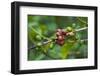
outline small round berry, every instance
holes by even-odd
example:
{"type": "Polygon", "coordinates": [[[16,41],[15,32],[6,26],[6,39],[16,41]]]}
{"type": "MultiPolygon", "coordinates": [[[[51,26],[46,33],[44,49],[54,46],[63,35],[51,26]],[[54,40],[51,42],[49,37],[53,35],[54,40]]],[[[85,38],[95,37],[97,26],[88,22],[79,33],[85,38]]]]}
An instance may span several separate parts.
{"type": "Polygon", "coordinates": [[[38,34],[36,37],[37,40],[41,40],[41,38],[38,34]]]}
{"type": "Polygon", "coordinates": [[[56,32],[56,35],[58,36],[62,35],[58,32],[56,32]]]}
{"type": "Polygon", "coordinates": [[[66,35],[66,32],[64,31],[61,32],[63,33],[61,34],[66,35]]]}
{"type": "Polygon", "coordinates": [[[52,49],[54,45],[53,44],[52,42],[50,45],[50,49],[52,49]]]}
{"type": "Polygon", "coordinates": [[[62,36],[58,36],[58,40],[64,40],[64,37],[62,36]]]}
{"type": "Polygon", "coordinates": [[[40,48],[37,47],[34,49],[38,50],[40,48]]]}
{"type": "Polygon", "coordinates": [[[64,40],[62,41],[58,41],[58,44],[62,46],[64,44],[64,40]]]}
{"type": "Polygon", "coordinates": [[[74,36],[76,34],[73,32],[69,32],[70,37],[71,36],[74,36]]]}
{"type": "Polygon", "coordinates": [[[72,30],[72,28],[71,27],[67,27],[66,31],[67,30],[69,32],[73,31],[72,30]]]}
{"type": "Polygon", "coordinates": [[[60,42],[60,45],[63,45],[64,44],[64,40],[60,42]]]}
{"type": "Polygon", "coordinates": [[[57,32],[61,32],[61,29],[57,29],[57,32]]]}
{"type": "Polygon", "coordinates": [[[63,29],[57,29],[56,36],[57,36],[56,41],[57,44],[62,45],[64,44],[64,40],[66,35],[66,31],[63,29]]]}
{"type": "Polygon", "coordinates": [[[41,43],[37,43],[37,46],[41,46],[42,44],[41,43]]]}
{"type": "Polygon", "coordinates": [[[69,35],[67,31],[66,34],[67,37],[69,35]]]}

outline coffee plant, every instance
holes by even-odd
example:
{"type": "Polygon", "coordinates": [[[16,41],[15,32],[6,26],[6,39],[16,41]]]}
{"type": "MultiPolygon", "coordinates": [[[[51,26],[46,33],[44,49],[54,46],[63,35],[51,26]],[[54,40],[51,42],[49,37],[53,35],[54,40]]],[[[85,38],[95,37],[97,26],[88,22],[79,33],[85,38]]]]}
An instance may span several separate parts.
{"type": "Polygon", "coordinates": [[[87,58],[88,56],[88,40],[87,38],[88,34],[87,36],[88,28],[88,19],[87,17],[83,17],[65,16],[67,17],[63,16],[44,16],[28,15],[28,60],[44,60],[67,59],[76,59],[87,58]]]}

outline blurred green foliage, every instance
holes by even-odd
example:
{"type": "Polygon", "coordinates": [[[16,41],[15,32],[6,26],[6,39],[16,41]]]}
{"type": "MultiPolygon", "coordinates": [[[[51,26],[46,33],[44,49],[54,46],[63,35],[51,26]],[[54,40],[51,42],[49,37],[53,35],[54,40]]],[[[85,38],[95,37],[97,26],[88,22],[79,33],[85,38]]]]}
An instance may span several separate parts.
{"type": "Polygon", "coordinates": [[[51,16],[35,15],[28,15],[28,48],[30,48],[30,47],[38,45],[38,46],[32,49],[28,49],[28,60],[42,60],[63,59],[72,59],[87,58],[88,56],[88,47],[87,40],[86,41],[82,41],[83,39],[87,39],[88,34],[87,31],[87,29],[82,31],[77,32],[76,31],[75,36],[71,37],[66,37],[65,42],[65,44],[61,46],[57,44],[54,42],[46,43],[48,44],[40,46],[42,43],[47,41],[53,38],[55,38],[55,33],[58,28],[62,29],[66,29],[67,27],[71,27],[73,30],[78,29],[85,27],[88,27],[88,18],[86,17],[77,17],[71,16],[73,17],[69,16],[51,16]]]}

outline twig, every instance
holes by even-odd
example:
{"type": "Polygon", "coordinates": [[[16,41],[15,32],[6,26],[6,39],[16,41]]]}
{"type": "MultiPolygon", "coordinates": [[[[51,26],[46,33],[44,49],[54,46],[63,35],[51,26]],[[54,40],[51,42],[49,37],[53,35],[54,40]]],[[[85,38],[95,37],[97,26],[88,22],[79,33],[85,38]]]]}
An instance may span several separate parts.
{"type": "Polygon", "coordinates": [[[76,29],[75,32],[77,32],[88,29],[88,27],[83,27],[85,28],[76,29]]]}
{"type": "Polygon", "coordinates": [[[44,42],[40,45],[36,45],[29,48],[27,49],[29,50],[37,47],[38,46],[46,45],[47,44],[53,41],[54,40],[47,40],[49,41],[44,42]]]}
{"type": "Polygon", "coordinates": [[[87,41],[89,39],[83,39],[80,41],[84,42],[82,41],[87,41]]]}

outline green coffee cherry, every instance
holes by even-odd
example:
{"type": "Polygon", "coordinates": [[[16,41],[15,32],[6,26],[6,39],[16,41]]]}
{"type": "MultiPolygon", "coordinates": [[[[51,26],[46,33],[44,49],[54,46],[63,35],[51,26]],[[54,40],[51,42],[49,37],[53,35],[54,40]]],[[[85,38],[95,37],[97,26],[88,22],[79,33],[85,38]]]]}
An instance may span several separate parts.
{"type": "Polygon", "coordinates": [[[74,30],[70,27],[67,27],[66,31],[70,32],[74,30]]]}
{"type": "Polygon", "coordinates": [[[37,40],[41,40],[42,39],[41,36],[37,35],[36,38],[37,40]]]}
{"type": "Polygon", "coordinates": [[[41,43],[37,43],[37,46],[41,46],[43,44],[41,43]]]}
{"type": "Polygon", "coordinates": [[[37,50],[40,48],[36,47],[36,51],[37,50]]]}
{"type": "Polygon", "coordinates": [[[52,49],[54,45],[53,44],[52,42],[50,45],[51,50],[52,49]]]}

